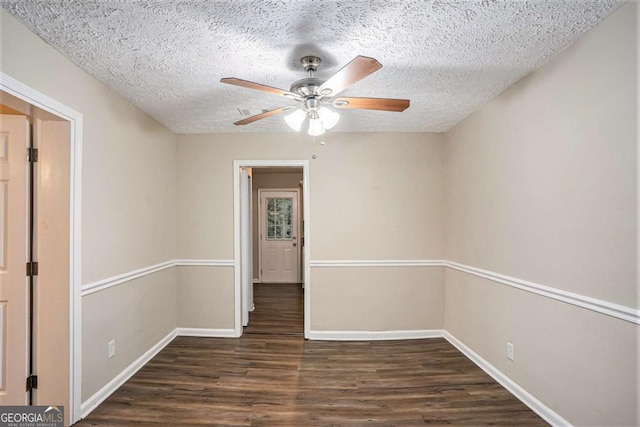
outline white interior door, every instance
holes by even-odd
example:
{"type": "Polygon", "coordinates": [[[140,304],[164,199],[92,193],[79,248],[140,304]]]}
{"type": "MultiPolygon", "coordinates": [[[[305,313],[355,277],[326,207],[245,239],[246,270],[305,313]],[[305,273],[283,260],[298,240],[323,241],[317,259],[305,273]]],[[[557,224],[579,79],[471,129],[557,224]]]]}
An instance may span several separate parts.
{"type": "Polygon", "coordinates": [[[14,116],[0,115],[0,122],[0,405],[24,405],[28,402],[25,388],[27,373],[28,348],[27,337],[28,315],[26,271],[27,253],[27,168],[28,124],[25,116],[14,116]]]}
{"type": "Polygon", "coordinates": [[[260,190],[260,229],[261,283],[298,283],[299,256],[298,225],[298,191],[264,191],[260,190]]]}
{"type": "MultiPolygon", "coordinates": [[[[34,318],[35,322],[34,367],[38,377],[38,389],[34,390],[34,403],[41,405],[55,403],[69,407],[69,327],[70,301],[68,297],[71,280],[70,271],[70,185],[70,123],[66,121],[43,121],[36,119],[35,138],[39,153],[36,169],[35,213],[36,231],[35,257],[39,265],[39,273],[36,279],[34,318]]],[[[69,411],[65,411],[65,417],[68,421],[69,411]]]]}
{"type": "Polygon", "coordinates": [[[247,326],[249,321],[249,313],[253,306],[253,288],[252,229],[251,215],[252,209],[251,203],[252,201],[252,192],[251,179],[247,170],[241,169],[240,185],[241,225],[240,229],[241,235],[241,260],[242,270],[241,274],[242,290],[242,320],[243,326],[247,326]]]}

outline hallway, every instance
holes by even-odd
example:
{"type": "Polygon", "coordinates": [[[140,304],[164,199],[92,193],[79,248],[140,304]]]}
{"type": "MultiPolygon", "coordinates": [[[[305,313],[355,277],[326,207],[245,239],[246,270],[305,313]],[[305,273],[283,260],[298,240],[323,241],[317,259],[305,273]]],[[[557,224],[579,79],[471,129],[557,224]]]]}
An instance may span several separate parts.
{"type": "Polygon", "coordinates": [[[254,284],[254,302],[255,310],[249,313],[249,324],[244,329],[243,334],[268,334],[304,336],[304,290],[300,284],[292,283],[282,284],[254,284]]]}

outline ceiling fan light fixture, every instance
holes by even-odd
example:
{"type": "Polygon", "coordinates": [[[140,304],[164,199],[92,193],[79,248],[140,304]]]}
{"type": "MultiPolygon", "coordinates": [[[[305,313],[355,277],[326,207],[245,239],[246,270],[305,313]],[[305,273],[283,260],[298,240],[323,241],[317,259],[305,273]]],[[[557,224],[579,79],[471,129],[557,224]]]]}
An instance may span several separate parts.
{"type": "Polygon", "coordinates": [[[304,111],[300,109],[296,109],[294,112],[286,116],[285,117],[285,121],[292,129],[296,131],[300,131],[303,123],[307,116],[307,115],[304,111]]]}
{"type": "Polygon", "coordinates": [[[329,130],[333,128],[338,122],[340,118],[339,114],[325,107],[320,107],[318,110],[318,115],[324,127],[324,129],[329,130]]]}
{"type": "Polygon", "coordinates": [[[325,129],[323,125],[323,122],[319,119],[310,119],[309,122],[308,134],[312,136],[318,136],[322,135],[325,131],[325,129]]]}

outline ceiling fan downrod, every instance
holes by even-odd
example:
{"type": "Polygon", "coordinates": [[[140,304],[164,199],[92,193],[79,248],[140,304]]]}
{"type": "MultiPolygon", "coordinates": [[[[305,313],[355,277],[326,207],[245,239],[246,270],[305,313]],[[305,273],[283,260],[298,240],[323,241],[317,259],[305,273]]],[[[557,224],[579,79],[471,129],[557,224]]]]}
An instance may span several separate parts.
{"type": "Polygon", "coordinates": [[[300,59],[300,62],[304,69],[309,73],[309,77],[312,78],[315,71],[317,71],[318,66],[321,62],[321,60],[318,56],[305,56],[300,59]]]}

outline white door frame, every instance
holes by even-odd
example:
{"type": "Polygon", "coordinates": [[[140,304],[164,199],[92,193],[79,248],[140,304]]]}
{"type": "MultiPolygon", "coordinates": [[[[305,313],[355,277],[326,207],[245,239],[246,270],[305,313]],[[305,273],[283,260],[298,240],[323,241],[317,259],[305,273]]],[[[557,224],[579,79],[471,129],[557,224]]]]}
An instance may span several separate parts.
{"type": "MultiPolygon", "coordinates": [[[[265,192],[295,192],[297,195],[297,202],[296,204],[297,210],[296,214],[297,220],[296,228],[297,227],[298,237],[300,236],[301,232],[300,205],[299,207],[300,197],[300,191],[299,187],[294,188],[258,188],[258,234],[259,240],[258,244],[259,278],[260,283],[262,283],[262,240],[260,236],[264,233],[263,216],[263,208],[261,204],[261,194],[265,192]]],[[[298,238],[297,241],[298,244],[296,253],[297,255],[296,261],[298,272],[296,280],[299,282],[301,279],[301,265],[300,265],[302,245],[302,239],[298,238]]]]}
{"type": "Polygon", "coordinates": [[[1,72],[0,73],[0,90],[10,94],[20,99],[70,122],[70,235],[70,270],[69,304],[70,310],[70,362],[69,395],[70,408],[68,408],[71,424],[81,420],[81,289],[81,183],[83,115],[40,92],[1,72]]]}
{"type": "Polygon", "coordinates": [[[234,335],[239,338],[242,334],[242,315],[241,272],[241,249],[240,222],[241,218],[240,201],[240,175],[242,167],[301,167],[303,171],[303,218],[305,242],[304,251],[305,290],[304,295],[304,337],[309,340],[311,295],[310,276],[310,244],[311,240],[310,225],[310,206],[309,160],[233,160],[234,224],[234,315],[234,335]]]}
{"type": "Polygon", "coordinates": [[[251,177],[246,169],[241,169],[241,180],[240,184],[241,192],[241,230],[242,270],[242,322],[243,326],[248,326],[249,314],[253,305],[253,271],[252,254],[253,250],[252,243],[252,224],[251,220],[252,198],[252,186],[251,177]]]}

